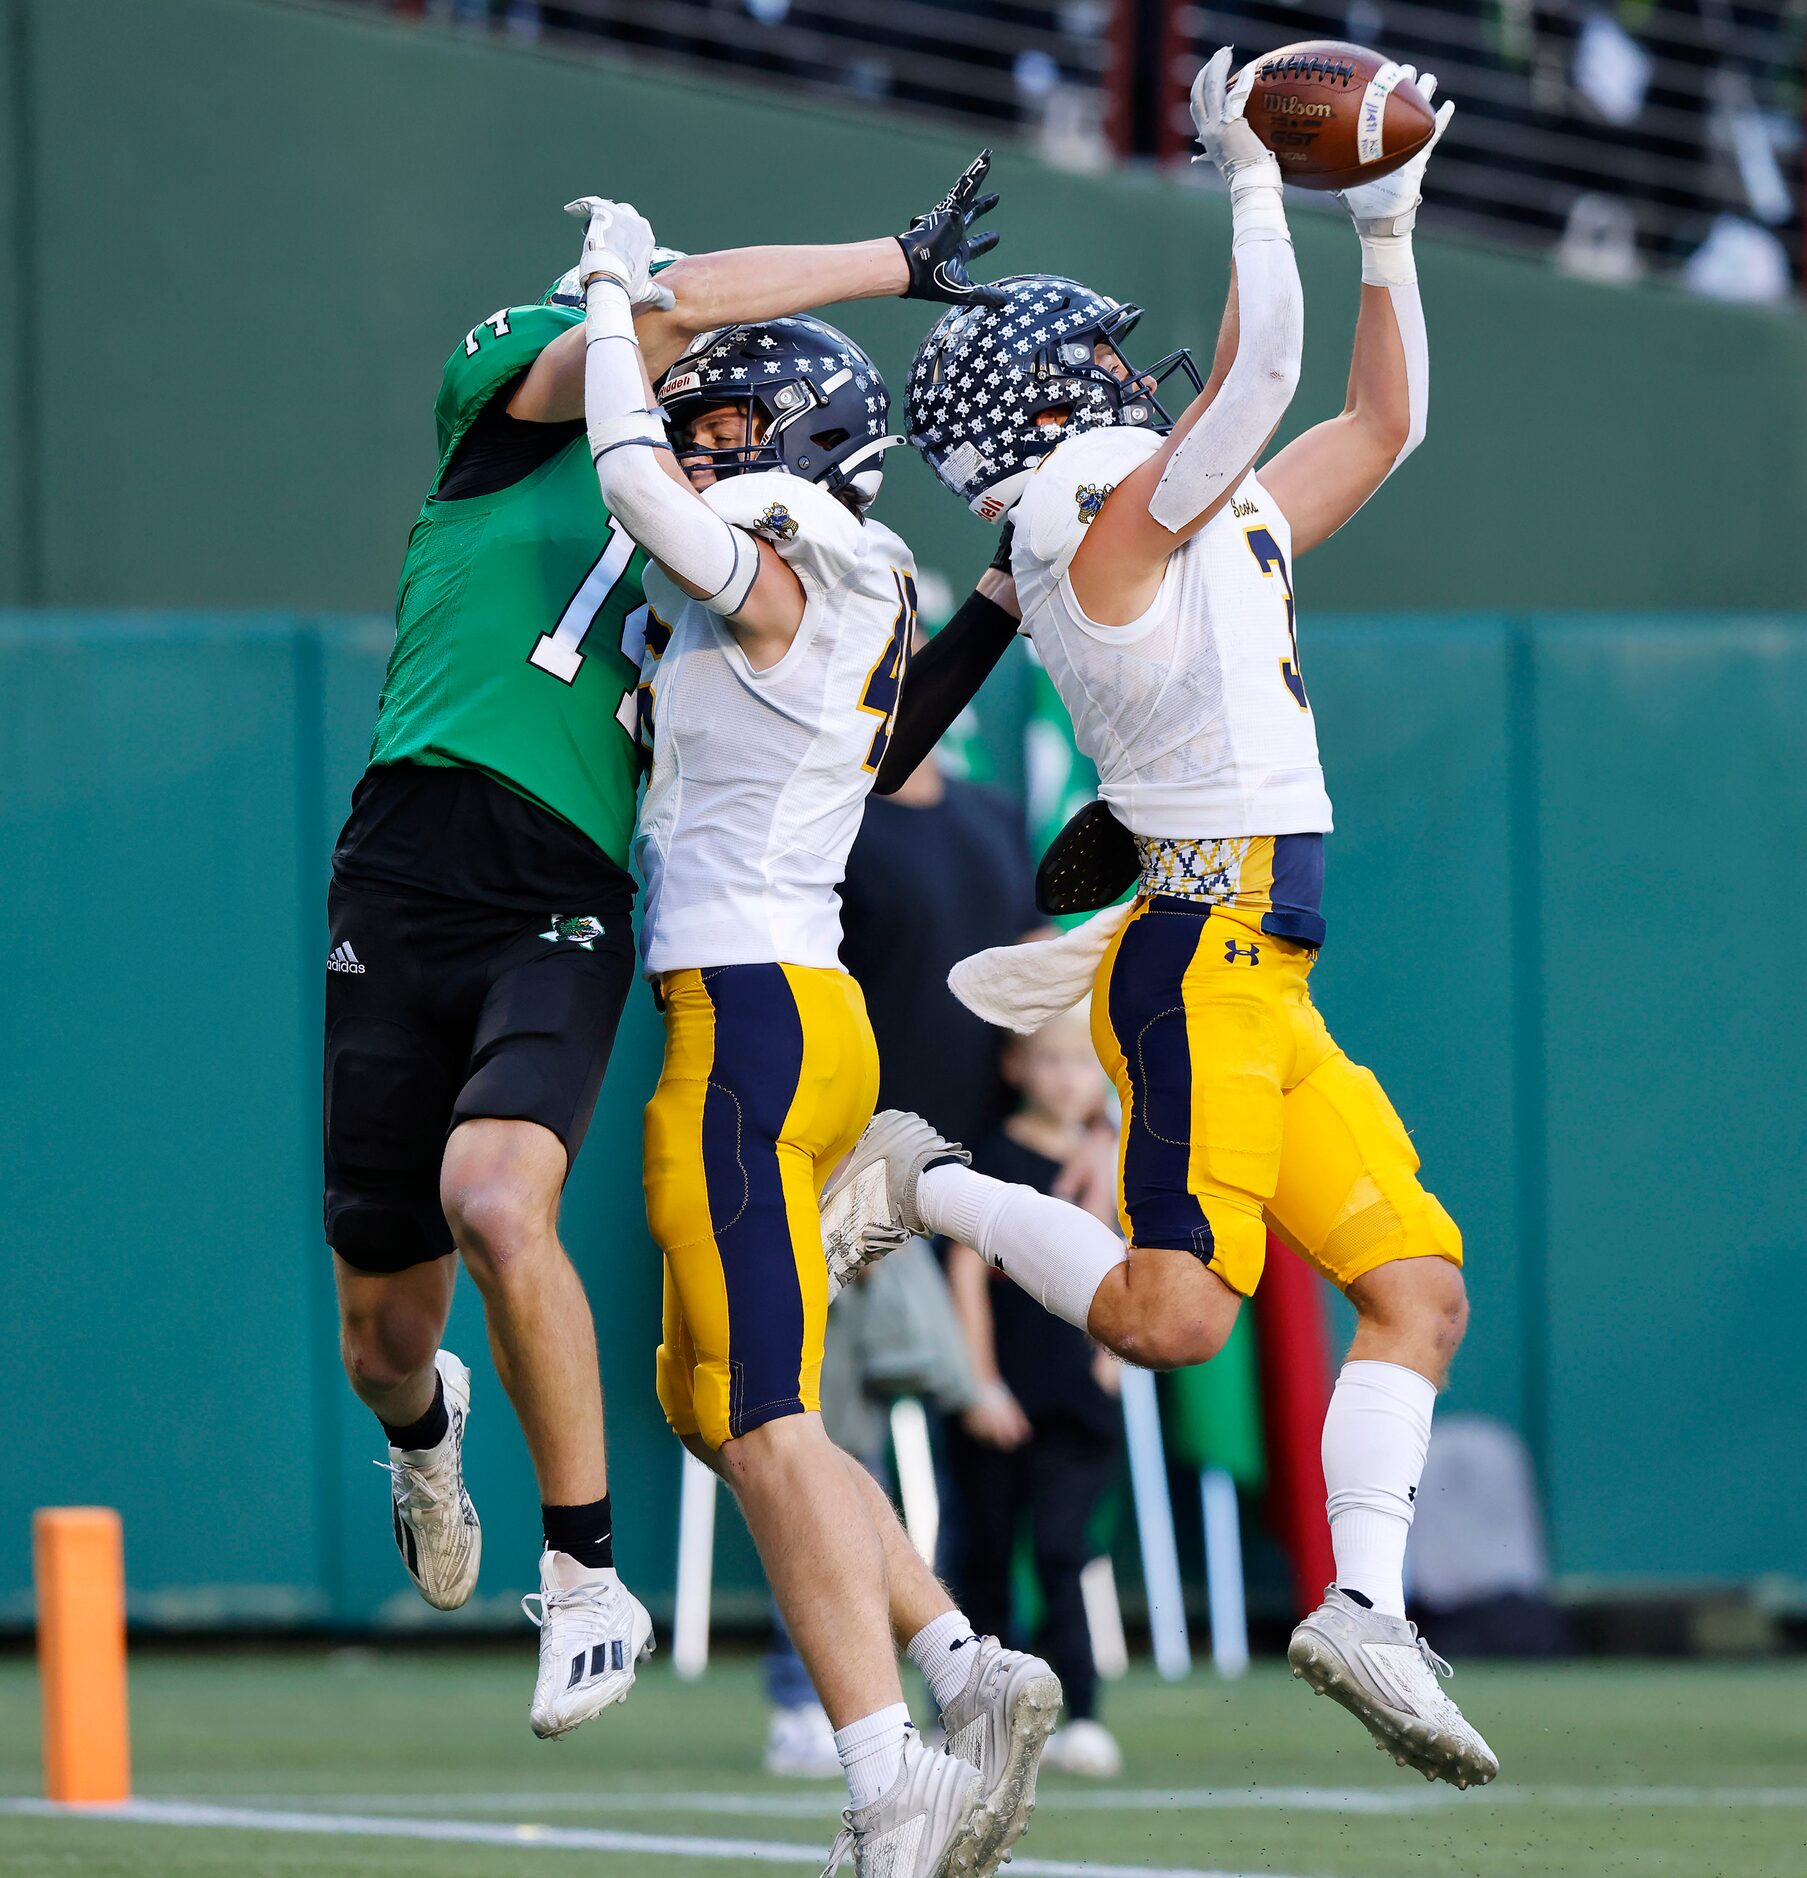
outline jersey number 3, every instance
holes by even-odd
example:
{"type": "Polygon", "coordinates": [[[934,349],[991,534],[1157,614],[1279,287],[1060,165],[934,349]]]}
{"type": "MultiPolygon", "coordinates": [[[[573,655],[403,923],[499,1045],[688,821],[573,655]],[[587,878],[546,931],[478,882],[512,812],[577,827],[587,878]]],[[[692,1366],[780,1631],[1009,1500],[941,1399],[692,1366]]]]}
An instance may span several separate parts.
{"type": "Polygon", "coordinates": [[[1296,625],[1296,609],[1285,557],[1270,531],[1263,526],[1245,530],[1247,543],[1264,576],[1270,579],[1277,568],[1284,599],[1286,625],[1291,651],[1291,658],[1281,658],[1280,665],[1283,681],[1300,709],[1306,711],[1310,709],[1299,665],[1296,625]]]}
{"type": "Polygon", "coordinates": [[[874,734],[862,769],[869,772],[877,771],[884,754],[912,646],[917,617],[917,591],[912,575],[893,569],[901,603],[888,642],[867,677],[859,703],[860,710],[877,715],[883,720],[874,734]]]}

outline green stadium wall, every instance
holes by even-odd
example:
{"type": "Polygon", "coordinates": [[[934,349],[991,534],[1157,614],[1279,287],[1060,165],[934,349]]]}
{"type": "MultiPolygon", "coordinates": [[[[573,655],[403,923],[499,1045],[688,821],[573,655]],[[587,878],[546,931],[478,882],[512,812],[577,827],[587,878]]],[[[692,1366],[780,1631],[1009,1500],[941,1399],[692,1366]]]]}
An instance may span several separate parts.
{"type": "MultiPolygon", "coordinates": [[[[631,194],[680,246],[881,233],[944,186],[971,148],[944,130],[280,0],[0,0],[0,608],[0,649],[0,831],[11,947],[0,995],[0,1120],[13,1230],[0,1271],[0,1622],[27,1617],[31,1507],[95,1499],[124,1509],[135,1611],[157,1621],[422,1622],[388,1549],[373,1430],[339,1380],[318,1207],[318,1044],[325,860],[367,744],[396,570],[432,457],[431,404],[444,355],[494,305],[536,295],[575,250],[559,204],[588,188],[631,194]]],[[[1799,1056],[1785,1044],[1791,967],[1758,971],[1757,949],[1800,928],[1807,808],[1797,744],[1807,698],[1807,333],[1798,317],[1576,284],[1525,262],[1427,240],[1423,260],[1437,395],[1425,449],[1304,575],[1306,655],[1338,812],[1319,996],[1342,1041],[1386,1080],[1468,1242],[1476,1320],[1449,1404],[1502,1415],[1528,1435],[1548,1494],[1557,1567],[1572,1579],[1676,1583],[1804,1572],[1792,1409],[1803,1286],[1793,1194],[1807,1154],[1799,1056]]],[[[658,1284],[638,1201],[638,1111],[657,1067],[657,1020],[639,998],[567,1203],[566,1232],[599,1308],[625,1568],[658,1597],[672,1582],[678,1463],[650,1399],[658,1284]]],[[[1146,347],[1209,343],[1225,279],[1221,199],[1150,176],[1069,177],[1002,148],[1008,265],[1071,269],[1147,306],[1146,347]]],[[[469,1622],[511,1617],[534,1551],[534,1489],[512,1420],[483,1361],[470,1454],[495,1561],[469,1622]]],[[[1313,315],[1300,414],[1338,405],[1356,273],[1338,213],[1303,202],[1294,220],[1313,315]]],[[[894,458],[886,514],[952,584],[971,576],[990,544],[909,459],[894,458]]],[[[883,301],[844,316],[897,382],[924,312],[883,301]]],[[[756,1570],[737,1520],[719,1538],[723,1585],[750,1596],[756,1570]]],[[[482,1327],[463,1296],[453,1346],[480,1360],[482,1327]]]]}
{"type": "MultiPolygon", "coordinates": [[[[1526,1433],[1540,1466],[1559,1571],[1598,1584],[1688,1584],[1803,1573],[1807,1514],[1797,1493],[1801,1243],[1796,1201],[1807,1114],[1786,938],[1803,927],[1807,802],[1797,738],[1807,715],[1807,618],[1452,617],[1316,620],[1305,632],[1307,666],[1338,807],[1317,996],[1340,1040],[1386,1082],[1467,1242],[1475,1321],[1447,1405],[1499,1415],[1526,1433]]],[[[364,751],[388,637],[387,623],[260,615],[0,613],[0,841],[9,889],[8,968],[0,983],[0,1149],[11,1222],[1,1276],[0,1622],[29,1614],[28,1515],[37,1504],[101,1502],[123,1509],[135,1612],[149,1621],[427,1621],[390,1553],[377,1431],[340,1380],[319,1211],[318,1070],[326,858],[364,751]]],[[[658,1022],[638,995],[567,1201],[564,1231],[596,1305],[607,1384],[621,1554],[632,1583],[663,1600],[674,1578],[678,1457],[652,1402],[660,1284],[638,1188],[639,1114],[658,1068],[658,1022]]],[[[469,1465],[489,1533],[485,1595],[463,1621],[508,1619],[536,1549],[532,1476],[464,1285],[450,1341],[480,1372],[469,1465]]],[[[743,1531],[722,1525],[720,1581],[733,1594],[757,1582],[743,1531]]]]}
{"type": "MultiPolygon", "coordinates": [[[[562,202],[587,190],[632,195],[667,241],[683,247],[883,235],[940,192],[973,152],[972,135],[590,57],[563,57],[442,28],[268,0],[3,0],[8,121],[0,145],[5,434],[19,441],[0,471],[0,603],[384,610],[433,454],[431,408],[443,359],[470,326],[501,303],[536,297],[577,252],[562,202]]],[[[1425,238],[1422,261],[1435,393],[1429,441],[1362,518],[1312,564],[1311,589],[1341,610],[1776,608],[1807,605],[1807,567],[1792,519],[1807,513],[1807,327],[1794,310],[1751,310],[1567,281],[1540,264],[1425,238]]],[[[1226,287],[1227,209],[1222,196],[1147,174],[1066,175],[1006,145],[996,163],[1003,266],[1071,271],[1148,308],[1142,342],[1150,356],[1182,341],[1209,352],[1226,287]]],[[[1293,216],[1310,313],[1299,421],[1340,408],[1358,282],[1354,243],[1337,204],[1297,197],[1293,216]]],[[[920,463],[895,461],[886,511],[927,565],[960,579],[988,556],[985,532],[936,489],[920,463]]],[[[926,310],[893,300],[845,315],[897,385],[926,310]]]]}

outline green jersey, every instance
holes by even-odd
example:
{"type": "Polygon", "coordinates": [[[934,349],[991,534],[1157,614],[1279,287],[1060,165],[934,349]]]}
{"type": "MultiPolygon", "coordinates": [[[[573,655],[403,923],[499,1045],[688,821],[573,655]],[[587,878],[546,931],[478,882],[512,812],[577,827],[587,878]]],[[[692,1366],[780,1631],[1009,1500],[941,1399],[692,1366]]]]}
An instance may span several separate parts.
{"type": "Polygon", "coordinates": [[[586,437],[579,432],[549,460],[506,488],[465,499],[441,500],[436,493],[459,441],[493,395],[528,368],[546,345],[584,316],[573,308],[536,306],[504,309],[473,329],[447,360],[436,406],[439,458],[434,485],[411,532],[398,590],[396,639],[389,661],[370,759],[372,765],[404,763],[477,768],[576,827],[623,869],[628,865],[639,769],[634,730],[636,667],[622,651],[626,620],[641,605],[644,558],[602,503],[586,437]]]}

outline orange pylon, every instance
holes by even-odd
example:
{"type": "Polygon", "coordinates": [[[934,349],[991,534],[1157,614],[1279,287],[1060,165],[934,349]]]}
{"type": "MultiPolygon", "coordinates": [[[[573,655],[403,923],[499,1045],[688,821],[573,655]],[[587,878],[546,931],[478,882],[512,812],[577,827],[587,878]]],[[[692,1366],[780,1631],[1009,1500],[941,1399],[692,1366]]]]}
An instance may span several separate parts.
{"type": "Polygon", "coordinates": [[[43,1508],[33,1518],[46,1793],[54,1801],[79,1804],[119,1803],[130,1797],[122,1526],[118,1512],[107,1508],[43,1508]]]}

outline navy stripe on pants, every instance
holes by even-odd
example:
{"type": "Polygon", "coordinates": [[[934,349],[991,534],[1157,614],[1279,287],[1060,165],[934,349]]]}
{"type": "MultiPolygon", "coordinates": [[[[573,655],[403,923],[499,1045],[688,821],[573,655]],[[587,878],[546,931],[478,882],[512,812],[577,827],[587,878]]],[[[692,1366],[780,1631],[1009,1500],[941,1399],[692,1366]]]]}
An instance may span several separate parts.
{"type": "Polygon", "coordinates": [[[702,1117],[702,1147],[710,1213],[724,1277],[729,1319],[729,1436],[737,1437],[779,1416],[799,1411],[804,1329],[803,1307],[776,1149],[799,1084],[803,1054],[802,1020],[782,966],[762,963],[709,968],[700,974],[714,1011],[714,1052],[702,1117]]]}

